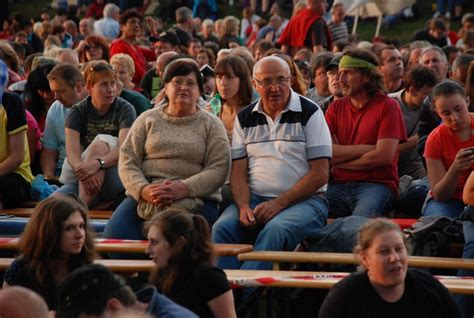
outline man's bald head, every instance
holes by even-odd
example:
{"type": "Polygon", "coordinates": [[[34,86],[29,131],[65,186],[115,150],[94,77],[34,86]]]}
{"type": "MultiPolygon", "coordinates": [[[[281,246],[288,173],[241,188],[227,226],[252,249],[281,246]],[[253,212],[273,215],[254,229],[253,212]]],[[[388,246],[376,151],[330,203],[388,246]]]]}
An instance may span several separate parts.
{"type": "Polygon", "coordinates": [[[31,290],[18,286],[12,286],[0,291],[0,317],[5,318],[29,318],[33,317],[40,318],[49,318],[48,308],[44,300],[38,294],[31,290]]]}
{"type": "Polygon", "coordinates": [[[168,51],[170,52],[165,52],[159,55],[156,61],[156,65],[157,73],[161,76],[163,73],[166,66],[173,57],[178,55],[178,53],[173,51],[168,51]]]}
{"type": "Polygon", "coordinates": [[[288,76],[291,74],[289,66],[285,60],[276,56],[269,56],[261,59],[256,63],[253,69],[253,77],[256,78],[256,74],[260,73],[263,71],[271,70],[275,65],[279,65],[287,70],[287,74],[288,76]]]}
{"type": "Polygon", "coordinates": [[[274,56],[266,57],[258,61],[253,70],[253,84],[260,97],[260,100],[263,107],[263,111],[274,118],[279,112],[283,111],[288,104],[291,93],[291,86],[292,80],[289,66],[286,61],[281,58],[274,56]]]}

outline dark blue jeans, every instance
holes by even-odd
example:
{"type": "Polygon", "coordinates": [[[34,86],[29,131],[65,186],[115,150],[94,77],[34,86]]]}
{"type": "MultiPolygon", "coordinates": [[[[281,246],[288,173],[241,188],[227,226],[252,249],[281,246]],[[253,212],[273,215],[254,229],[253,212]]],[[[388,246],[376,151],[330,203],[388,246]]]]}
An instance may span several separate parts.
{"type": "MultiPolygon", "coordinates": [[[[465,243],[463,253],[463,259],[470,259],[474,260],[474,222],[470,221],[464,221],[463,226],[463,231],[465,243]]],[[[474,296],[458,295],[455,298],[458,304],[464,313],[464,317],[469,317],[470,318],[474,317],[474,296]]],[[[474,270],[467,270],[463,269],[458,271],[458,276],[474,276],[474,270]]],[[[467,205],[466,210],[470,210],[474,209],[474,207],[468,206],[467,205]]]]}
{"type": "MultiPolygon", "coordinates": [[[[223,213],[215,224],[212,230],[212,242],[219,243],[238,244],[249,238],[255,238],[253,245],[254,250],[268,250],[273,251],[292,250],[303,240],[313,235],[322,227],[326,224],[327,212],[327,202],[322,196],[315,195],[305,200],[292,205],[281,211],[265,224],[261,225],[254,229],[247,229],[241,226],[239,210],[235,204],[231,204],[223,213]]],[[[271,270],[272,264],[268,262],[249,261],[243,262],[238,261],[236,257],[219,257],[217,263],[217,267],[228,269],[248,269],[271,270]]],[[[254,208],[261,203],[274,198],[259,196],[255,194],[251,194],[250,203],[250,208],[254,208]]]]}
{"type": "Polygon", "coordinates": [[[429,197],[426,202],[422,212],[423,216],[444,216],[454,218],[459,216],[463,210],[465,206],[462,200],[456,199],[452,199],[445,201],[436,201],[433,197],[429,197]]]}
{"type": "Polygon", "coordinates": [[[329,184],[328,188],[326,192],[326,197],[329,203],[329,217],[337,218],[352,215],[360,216],[369,218],[382,216],[391,209],[395,199],[394,195],[388,187],[382,184],[374,183],[357,182],[355,183],[343,183],[339,184],[335,183],[329,184]]]}
{"type": "MultiPolygon", "coordinates": [[[[103,236],[106,238],[140,240],[146,239],[146,233],[143,232],[143,227],[145,220],[139,217],[137,213],[137,202],[131,197],[127,196],[121,204],[117,208],[108,222],[104,230],[103,236]]],[[[210,228],[216,220],[218,215],[218,206],[217,202],[209,200],[204,200],[204,206],[201,215],[208,221],[210,228]]],[[[123,254],[110,254],[111,258],[136,258],[132,255],[128,254],[123,255],[123,254]]],[[[143,254],[139,257],[142,258],[143,254]]]]}

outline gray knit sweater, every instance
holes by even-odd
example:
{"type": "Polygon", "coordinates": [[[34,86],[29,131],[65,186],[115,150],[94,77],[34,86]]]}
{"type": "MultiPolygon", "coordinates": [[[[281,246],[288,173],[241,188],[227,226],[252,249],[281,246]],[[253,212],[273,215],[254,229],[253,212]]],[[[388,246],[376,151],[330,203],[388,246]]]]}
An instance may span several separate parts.
{"type": "Polygon", "coordinates": [[[230,170],[230,148],[225,129],[219,118],[203,110],[199,109],[194,115],[186,117],[170,117],[163,110],[167,105],[144,112],[137,118],[120,150],[119,165],[119,174],[128,194],[138,201],[143,187],[152,181],[170,179],[182,179],[188,189],[190,197],[199,197],[221,201],[220,188],[225,182],[230,170]]]}

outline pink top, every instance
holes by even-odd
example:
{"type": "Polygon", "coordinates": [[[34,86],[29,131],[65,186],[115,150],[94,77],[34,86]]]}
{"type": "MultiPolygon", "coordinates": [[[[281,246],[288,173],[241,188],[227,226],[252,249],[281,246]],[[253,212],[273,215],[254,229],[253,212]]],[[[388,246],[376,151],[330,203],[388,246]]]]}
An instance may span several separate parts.
{"type": "Polygon", "coordinates": [[[41,150],[42,146],[40,140],[41,135],[42,137],[42,133],[39,127],[38,123],[32,114],[27,110],[26,111],[26,115],[28,130],[33,130],[35,133],[35,150],[37,151],[41,150]]]}

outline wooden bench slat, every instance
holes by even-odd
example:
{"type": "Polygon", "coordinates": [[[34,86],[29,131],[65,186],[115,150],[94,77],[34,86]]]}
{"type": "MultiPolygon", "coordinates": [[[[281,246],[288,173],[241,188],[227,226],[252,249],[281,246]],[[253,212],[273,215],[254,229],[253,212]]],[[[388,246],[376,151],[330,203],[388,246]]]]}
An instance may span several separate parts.
{"type": "Polygon", "coordinates": [[[221,256],[236,256],[243,253],[247,253],[252,251],[253,250],[253,246],[249,244],[230,244],[218,243],[214,243],[214,247],[216,255],[221,256]]]}
{"type": "MultiPolygon", "coordinates": [[[[96,248],[99,252],[144,253],[148,243],[147,241],[119,240],[112,240],[96,239],[96,248]]],[[[214,250],[217,256],[237,256],[238,254],[252,252],[253,246],[249,244],[213,244],[214,250]]],[[[4,237],[0,237],[0,249],[9,250],[18,250],[18,238],[4,237]]]]}
{"type": "MultiPolygon", "coordinates": [[[[271,271],[249,270],[225,270],[228,279],[231,284],[240,285],[247,287],[267,286],[272,287],[303,288],[320,288],[327,289],[331,287],[340,280],[350,273],[324,272],[310,272],[288,271],[271,271]]],[[[447,276],[437,276],[440,282],[447,287],[450,292],[457,294],[474,295],[474,278],[459,278],[447,276]]]]}
{"type": "MultiPolygon", "coordinates": [[[[258,279],[265,282],[264,286],[275,287],[324,288],[326,289],[330,288],[341,279],[350,273],[314,272],[282,271],[263,271],[241,270],[224,270],[231,284],[240,284],[245,283],[245,286],[261,286],[262,284],[254,281],[258,279]],[[326,276],[329,278],[313,279],[308,279],[308,277],[317,275],[326,276]],[[283,278],[287,279],[279,281],[283,278]]],[[[121,273],[150,272],[155,266],[152,261],[146,260],[122,260],[98,259],[93,262],[104,265],[114,272],[121,273]]],[[[474,278],[468,279],[458,279],[454,277],[439,277],[441,283],[445,285],[451,293],[459,294],[474,295],[474,278]]],[[[5,271],[13,260],[13,258],[0,258],[0,270],[5,271]]]]}
{"type": "MultiPolygon", "coordinates": [[[[255,251],[238,255],[238,259],[242,261],[267,261],[275,263],[318,263],[341,264],[358,264],[358,261],[353,254],[347,253],[332,253],[310,252],[292,252],[270,251],[255,251]]],[[[413,267],[430,268],[459,269],[463,269],[474,270],[474,260],[455,258],[432,257],[410,256],[408,258],[408,265],[413,267]]],[[[277,269],[277,265],[273,268],[277,269]]]]}
{"type": "MultiPolygon", "coordinates": [[[[29,217],[33,214],[34,208],[17,208],[15,209],[8,209],[0,210],[0,214],[4,214],[11,215],[19,217],[29,217]]],[[[94,219],[110,219],[110,218],[113,213],[113,211],[101,210],[89,210],[89,218],[94,219]]]]}

